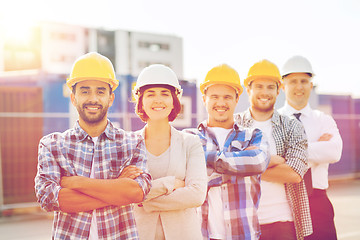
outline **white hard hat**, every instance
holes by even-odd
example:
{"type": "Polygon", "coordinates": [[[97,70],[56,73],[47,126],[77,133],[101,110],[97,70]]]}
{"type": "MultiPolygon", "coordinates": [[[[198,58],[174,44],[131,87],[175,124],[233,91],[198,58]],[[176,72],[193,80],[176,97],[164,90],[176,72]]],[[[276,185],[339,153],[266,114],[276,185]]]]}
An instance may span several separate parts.
{"type": "Polygon", "coordinates": [[[292,57],[286,61],[283,67],[281,72],[281,76],[283,77],[291,73],[308,73],[312,75],[310,76],[314,76],[315,75],[312,69],[312,67],[310,63],[305,57],[299,56],[294,56],[292,57]]]}
{"type": "Polygon", "coordinates": [[[136,85],[134,88],[133,93],[135,97],[139,97],[138,96],[140,92],[140,88],[145,86],[148,85],[168,85],[174,87],[179,100],[182,94],[182,90],[177,77],[174,71],[170,68],[164,65],[160,64],[153,64],[143,69],[140,73],[137,80],[136,85]]]}

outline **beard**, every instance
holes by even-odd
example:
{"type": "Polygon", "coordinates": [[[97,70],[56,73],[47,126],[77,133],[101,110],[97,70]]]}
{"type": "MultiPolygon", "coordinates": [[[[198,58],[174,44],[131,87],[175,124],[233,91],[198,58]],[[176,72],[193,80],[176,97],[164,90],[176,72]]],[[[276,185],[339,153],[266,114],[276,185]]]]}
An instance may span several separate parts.
{"type": "Polygon", "coordinates": [[[265,106],[260,106],[256,104],[255,104],[251,107],[255,110],[259,112],[269,112],[274,110],[274,104],[272,104],[265,106]]]}
{"type": "Polygon", "coordinates": [[[264,112],[262,113],[273,111],[275,103],[275,101],[273,100],[266,104],[262,104],[258,102],[257,98],[253,98],[252,100],[251,98],[251,107],[255,110],[259,112],[264,112]]]}
{"type": "Polygon", "coordinates": [[[83,121],[89,124],[95,124],[101,122],[106,117],[108,109],[108,106],[104,106],[97,104],[84,104],[81,106],[76,106],[77,109],[80,117],[83,121]],[[94,106],[99,107],[99,111],[100,110],[97,114],[94,114],[86,113],[86,107],[89,106],[94,106]]]}

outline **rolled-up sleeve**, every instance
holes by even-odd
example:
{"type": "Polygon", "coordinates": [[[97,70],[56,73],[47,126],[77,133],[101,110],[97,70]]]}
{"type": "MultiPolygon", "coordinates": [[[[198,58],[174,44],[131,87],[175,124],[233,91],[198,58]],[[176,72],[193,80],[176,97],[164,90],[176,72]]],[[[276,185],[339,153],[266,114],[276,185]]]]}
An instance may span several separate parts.
{"type": "Polygon", "coordinates": [[[35,178],[35,193],[38,201],[42,209],[49,212],[52,211],[60,211],[58,199],[59,191],[61,190],[60,181],[61,174],[60,172],[60,168],[57,163],[50,150],[46,146],[49,139],[44,138],[39,142],[38,155],[38,159],[37,174],[35,178]]]}
{"type": "Polygon", "coordinates": [[[302,124],[298,120],[292,119],[290,122],[289,132],[287,134],[290,138],[286,143],[287,145],[285,157],[287,166],[288,165],[297,173],[298,173],[302,178],[308,169],[308,159],[307,161],[308,154],[307,150],[308,144],[307,138],[302,124]]]}
{"type": "Polygon", "coordinates": [[[253,129],[251,135],[251,139],[247,141],[242,142],[240,147],[235,144],[233,145],[231,151],[221,152],[214,164],[214,168],[216,172],[224,174],[243,176],[250,176],[254,175],[261,174],[265,171],[269,163],[270,159],[269,149],[267,140],[259,129],[253,129]],[[246,150],[250,147],[254,147],[257,149],[246,150]]]}
{"type": "Polygon", "coordinates": [[[135,165],[139,168],[143,170],[143,175],[142,173],[139,177],[135,178],[135,180],[139,185],[141,188],[143,192],[143,200],[145,200],[147,195],[150,191],[152,185],[151,183],[151,179],[152,179],[147,167],[147,161],[145,147],[144,141],[140,140],[137,145],[135,149],[135,151],[132,158],[133,160],[131,164],[135,165]]]}

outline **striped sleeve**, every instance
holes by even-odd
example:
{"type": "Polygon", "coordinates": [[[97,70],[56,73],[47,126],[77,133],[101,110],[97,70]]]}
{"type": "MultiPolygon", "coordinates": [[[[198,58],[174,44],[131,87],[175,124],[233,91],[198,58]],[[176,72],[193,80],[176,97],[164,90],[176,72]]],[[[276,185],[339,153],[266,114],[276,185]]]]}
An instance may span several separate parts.
{"type": "Polygon", "coordinates": [[[217,172],[225,174],[243,176],[250,176],[263,173],[266,169],[269,163],[270,159],[269,148],[267,140],[259,129],[246,129],[248,130],[241,132],[246,135],[244,137],[244,141],[238,140],[232,141],[230,146],[232,151],[221,152],[214,165],[214,168],[217,172]]]}

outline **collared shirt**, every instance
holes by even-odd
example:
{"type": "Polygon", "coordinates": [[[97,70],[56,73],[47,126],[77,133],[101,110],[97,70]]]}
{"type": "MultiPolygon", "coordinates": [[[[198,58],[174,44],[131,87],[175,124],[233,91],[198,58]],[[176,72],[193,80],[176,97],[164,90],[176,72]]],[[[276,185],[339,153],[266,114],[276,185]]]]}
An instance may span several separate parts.
{"type": "MultiPolygon", "coordinates": [[[[303,126],[300,122],[294,119],[281,115],[275,110],[272,117],[272,128],[273,126],[272,136],[275,142],[277,155],[285,158],[287,164],[302,177],[303,177],[308,168],[307,163],[307,141],[303,126]]],[[[303,180],[299,183],[289,183],[285,184],[285,189],[293,215],[294,222],[296,230],[297,239],[302,239],[306,236],[312,234],[312,225],[308,198],[304,181],[303,180]]],[[[237,123],[245,127],[252,127],[253,123],[253,119],[248,108],[245,112],[235,115],[235,119],[237,123]]]]}
{"type": "MultiPolygon", "coordinates": [[[[38,201],[43,209],[47,211],[54,211],[54,218],[52,235],[53,239],[87,239],[89,235],[92,215],[92,211],[73,213],[69,213],[61,212],[59,206],[58,195],[61,188],[60,183],[61,177],[66,176],[81,176],[90,177],[92,162],[94,158],[95,178],[100,179],[114,179],[118,178],[122,170],[127,166],[131,164],[143,169],[144,173],[135,179],[143,191],[145,197],[149,191],[151,186],[151,178],[146,168],[145,147],[142,137],[113,127],[108,119],[108,124],[105,130],[99,137],[96,146],[89,135],[81,128],[77,122],[74,128],[61,133],[53,133],[46,136],[41,139],[39,144],[38,161],[38,170],[35,180],[35,190],[38,201]]],[[[108,206],[103,208],[97,209],[96,216],[98,227],[99,239],[138,239],[132,205],[118,207],[116,206],[108,206]]]]}
{"type": "MultiPolygon", "coordinates": [[[[259,129],[244,129],[235,124],[229,134],[221,151],[219,145],[213,132],[207,126],[207,122],[200,123],[197,129],[187,130],[198,135],[202,142],[206,159],[207,167],[221,174],[220,176],[209,180],[208,184],[208,188],[221,186],[221,196],[223,204],[224,216],[226,232],[226,239],[259,239],[260,235],[260,229],[257,215],[257,211],[260,195],[260,174],[264,172],[268,165],[270,158],[268,150],[268,144],[259,129]],[[244,150],[252,145],[258,149],[250,150],[244,150]]],[[[208,200],[207,198],[201,207],[202,225],[202,232],[205,239],[209,238],[207,227],[208,225],[208,200]]]]}
{"type": "Polygon", "coordinates": [[[317,189],[328,189],[328,168],[330,163],[335,163],[339,161],[341,157],[343,142],[335,121],[331,116],[320,111],[311,109],[309,104],[304,108],[299,111],[293,108],[285,102],[284,108],[279,109],[279,112],[290,117],[295,113],[301,113],[300,119],[305,129],[308,141],[308,160],[311,167],[312,179],[313,187],[317,189]],[[319,137],[326,133],[332,134],[332,138],[328,141],[318,141],[319,137]]]}

